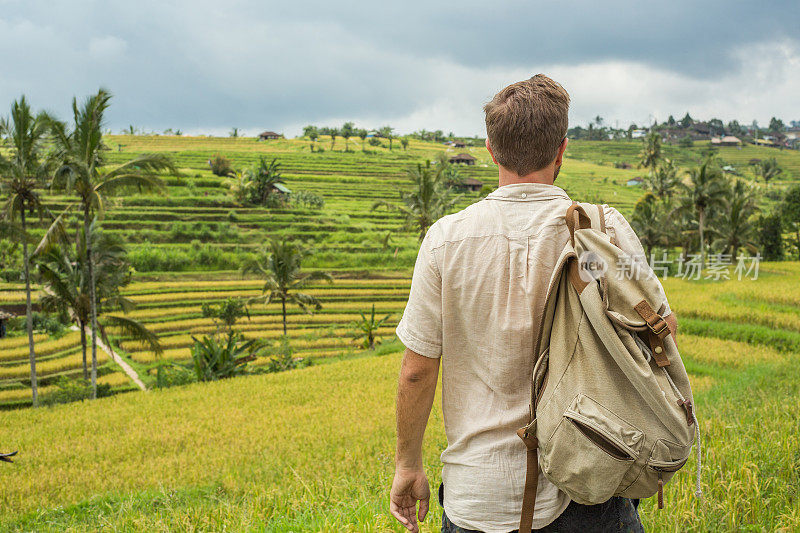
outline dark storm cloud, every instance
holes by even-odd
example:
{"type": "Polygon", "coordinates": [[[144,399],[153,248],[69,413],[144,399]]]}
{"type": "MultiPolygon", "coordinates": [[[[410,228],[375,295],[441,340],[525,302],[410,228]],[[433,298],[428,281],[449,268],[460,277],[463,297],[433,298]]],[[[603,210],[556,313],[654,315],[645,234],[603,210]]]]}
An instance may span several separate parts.
{"type": "Polygon", "coordinates": [[[738,66],[731,52],[735,47],[765,41],[800,38],[800,2],[787,0],[765,3],[734,0],[648,2],[644,1],[516,1],[413,2],[395,2],[371,5],[361,2],[330,2],[309,12],[297,4],[287,7],[285,12],[293,17],[314,17],[327,20],[336,20],[368,37],[376,46],[389,49],[399,48],[423,56],[438,54],[469,66],[526,66],[537,63],[569,63],[613,59],[635,60],[701,77],[717,75],[721,72],[738,66]]]}
{"type": "Polygon", "coordinates": [[[0,0],[0,50],[4,50],[0,78],[0,106],[25,92],[36,105],[65,114],[71,95],[85,95],[104,85],[116,95],[108,122],[116,130],[130,123],[150,128],[223,129],[231,126],[276,128],[332,118],[361,117],[380,123],[411,114],[448,90],[438,78],[456,69],[486,70],[507,68],[531,71],[542,65],[590,63],[607,60],[632,61],[699,79],[712,79],[742,68],[737,50],[752,44],[797,40],[798,2],[770,2],[767,6],[754,2],[542,2],[295,2],[203,2],[107,1],[51,2],[0,0]]]}

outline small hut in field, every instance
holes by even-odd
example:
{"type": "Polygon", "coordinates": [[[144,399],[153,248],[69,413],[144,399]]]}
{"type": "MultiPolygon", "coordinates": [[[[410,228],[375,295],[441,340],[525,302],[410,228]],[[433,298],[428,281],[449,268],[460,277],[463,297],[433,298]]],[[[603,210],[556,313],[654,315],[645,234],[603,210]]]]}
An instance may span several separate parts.
{"type": "Polygon", "coordinates": [[[476,158],[469,154],[465,153],[461,153],[448,159],[451,164],[458,164],[475,165],[476,162],[476,158]]]}
{"type": "Polygon", "coordinates": [[[283,135],[272,131],[265,131],[261,133],[260,133],[258,137],[259,140],[272,140],[279,139],[283,137],[283,135]]]}
{"type": "Polygon", "coordinates": [[[467,177],[462,180],[456,187],[462,189],[474,192],[479,192],[483,186],[483,182],[475,178],[467,177]]]}
{"type": "Polygon", "coordinates": [[[715,137],[711,139],[711,144],[717,146],[741,146],[742,143],[740,139],[734,136],[723,136],[721,137],[715,137]]]}

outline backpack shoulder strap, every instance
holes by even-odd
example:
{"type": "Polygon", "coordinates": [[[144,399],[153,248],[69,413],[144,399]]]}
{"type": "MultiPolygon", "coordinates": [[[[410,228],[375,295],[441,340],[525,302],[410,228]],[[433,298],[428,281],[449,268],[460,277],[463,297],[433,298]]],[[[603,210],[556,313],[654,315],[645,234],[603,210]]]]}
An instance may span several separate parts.
{"type": "Polygon", "coordinates": [[[538,441],[535,436],[527,434],[524,427],[518,431],[518,434],[525,444],[527,450],[526,455],[526,475],[520,521],[518,531],[527,533],[532,531],[532,527],[538,484],[539,465],[538,464],[538,441]]]}
{"type": "Polygon", "coordinates": [[[591,227],[603,233],[606,233],[606,222],[604,209],[602,204],[594,204],[573,202],[573,204],[582,207],[584,213],[588,216],[591,221],[591,227]]]}
{"type": "Polygon", "coordinates": [[[602,204],[597,204],[596,206],[598,211],[599,225],[599,229],[602,233],[606,233],[606,224],[604,210],[602,204]]]}

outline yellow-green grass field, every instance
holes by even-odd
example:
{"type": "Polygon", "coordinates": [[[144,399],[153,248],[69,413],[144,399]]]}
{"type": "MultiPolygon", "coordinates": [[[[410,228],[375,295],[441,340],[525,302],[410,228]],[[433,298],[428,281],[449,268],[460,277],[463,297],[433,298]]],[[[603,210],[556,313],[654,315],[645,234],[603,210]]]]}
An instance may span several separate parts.
{"type": "MultiPolygon", "coordinates": [[[[401,531],[387,513],[387,497],[392,471],[394,429],[393,406],[400,354],[370,355],[297,370],[147,392],[133,392],[90,402],[0,413],[0,447],[21,450],[16,463],[0,467],[0,531],[401,531]]],[[[679,319],[679,345],[692,380],[703,439],[703,499],[693,498],[696,467],[694,457],[665,489],[666,509],[658,512],[653,499],[642,502],[642,515],[648,531],[797,531],[800,527],[798,483],[800,476],[800,328],[786,317],[799,313],[796,288],[800,282],[800,264],[764,263],[758,280],[700,281],[666,279],[665,287],[679,319]],[[739,308],[754,310],[749,320],[739,308]]],[[[433,491],[439,482],[438,456],[446,445],[438,397],[425,440],[425,461],[433,491]]],[[[437,531],[441,511],[435,503],[422,531],[437,531]]]]}

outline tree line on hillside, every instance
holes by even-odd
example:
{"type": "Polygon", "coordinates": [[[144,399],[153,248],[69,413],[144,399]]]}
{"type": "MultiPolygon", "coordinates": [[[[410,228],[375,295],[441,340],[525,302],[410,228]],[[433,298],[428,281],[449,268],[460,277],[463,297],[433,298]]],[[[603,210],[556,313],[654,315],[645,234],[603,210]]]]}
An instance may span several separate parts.
{"type": "Polygon", "coordinates": [[[649,171],[643,183],[647,191],[635,206],[631,223],[639,236],[649,259],[655,249],[680,249],[684,257],[695,252],[699,255],[701,268],[705,265],[707,254],[712,253],[735,257],[743,250],[753,254],[760,253],[766,260],[778,260],[784,258],[784,241],[796,248],[800,260],[800,185],[791,186],[785,194],[779,193],[771,195],[777,199],[777,207],[769,212],[762,212],[759,200],[772,179],[780,175],[782,170],[774,159],[756,162],[754,168],[755,183],[725,171],[725,166],[715,153],[708,154],[698,166],[689,169],[683,178],[674,163],[662,155],[660,134],[653,132],[642,140],[639,165],[649,171]],[[787,240],[783,238],[784,229],[795,235],[787,240]]]}
{"type": "Polygon", "coordinates": [[[360,138],[362,152],[367,152],[366,144],[373,146],[383,146],[382,139],[388,140],[388,149],[392,152],[395,140],[399,139],[403,149],[407,150],[409,143],[408,138],[404,136],[398,137],[395,133],[394,128],[388,125],[375,130],[370,130],[363,128],[357,128],[353,122],[345,122],[341,127],[308,125],[303,128],[303,137],[311,141],[310,148],[311,152],[321,152],[325,150],[319,146],[318,139],[324,135],[330,138],[329,150],[333,151],[335,147],[337,138],[341,138],[344,142],[344,152],[351,152],[348,141],[352,138],[360,138]]]}
{"type": "Polygon", "coordinates": [[[408,149],[410,139],[441,143],[454,143],[459,142],[466,146],[484,146],[484,139],[477,137],[457,137],[452,131],[445,135],[442,130],[429,131],[424,129],[405,135],[398,136],[395,132],[393,127],[387,125],[373,130],[356,127],[353,122],[345,122],[341,127],[308,125],[303,128],[302,138],[310,140],[310,152],[324,152],[318,141],[323,136],[330,138],[329,150],[334,150],[338,137],[344,141],[344,151],[349,153],[349,139],[360,138],[361,151],[367,153],[366,144],[375,147],[384,146],[383,140],[387,141],[387,147],[391,152],[394,146],[393,141],[398,140],[404,151],[408,149]]]}
{"type": "Polygon", "coordinates": [[[657,132],[665,139],[690,147],[695,140],[708,140],[713,137],[734,136],[745,142],[751,142],[757,139],[773,139],[778,146],[799,148],[797,134],[800,130],[800,121],[790,121],[788,128],[782,119],[775,117],[771,118],[767,127],[760,127],[755,119],[750,125],[741,124],[738,120],[731,120],[727,124],[717,118],[701,121],[696,120],[687,112],[683,118],[677,120],[671,115],[662,123],[655,122],[648,125],[639,125],[632,123],[626,128],[611,127],[599,114],[585,126],[578,125],[568,129],[568,136],[573,139],[606,140],[631,139],[645,131],[650,133],[657,132]],[[790,132],[794,134],[790,137],[786,134],[790,132]]]}

